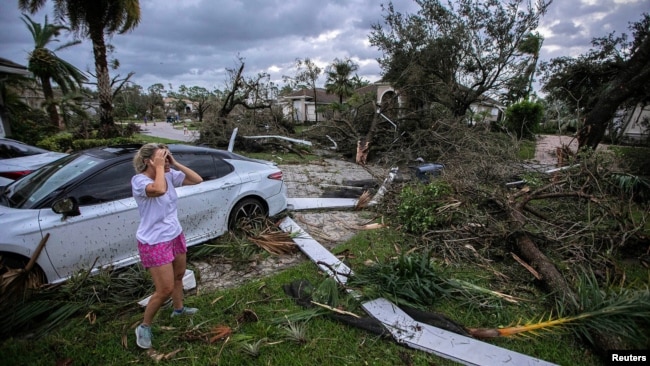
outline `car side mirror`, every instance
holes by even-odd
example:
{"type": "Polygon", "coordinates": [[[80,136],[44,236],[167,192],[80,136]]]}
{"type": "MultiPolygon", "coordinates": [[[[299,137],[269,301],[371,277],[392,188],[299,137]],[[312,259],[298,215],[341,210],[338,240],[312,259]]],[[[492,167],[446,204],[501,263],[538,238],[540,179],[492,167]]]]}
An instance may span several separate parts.
{"type": "Polygon", "coordinates": [[[67,197],[58,200],[54,202],[52,206],[52,210],[56,213],[63,215],[63,220],[69,216],[76,216],[80,215],[79,207],[76,201],[73,198],[67,197]]]}

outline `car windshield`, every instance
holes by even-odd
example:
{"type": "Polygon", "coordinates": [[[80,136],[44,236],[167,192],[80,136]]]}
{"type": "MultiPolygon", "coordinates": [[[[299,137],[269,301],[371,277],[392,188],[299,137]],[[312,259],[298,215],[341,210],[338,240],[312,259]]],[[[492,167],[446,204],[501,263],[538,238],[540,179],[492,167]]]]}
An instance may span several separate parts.
{"type": "Polygon", "coordinates": [[[84,154],[79,155],[72,155],[58,160],[41,168],[6,187],[3,203],[11,207],[27,209],[31,208],[45,197],[55,191],[60,189],[67,183],[102,161],[102,159],[84,154]]]}

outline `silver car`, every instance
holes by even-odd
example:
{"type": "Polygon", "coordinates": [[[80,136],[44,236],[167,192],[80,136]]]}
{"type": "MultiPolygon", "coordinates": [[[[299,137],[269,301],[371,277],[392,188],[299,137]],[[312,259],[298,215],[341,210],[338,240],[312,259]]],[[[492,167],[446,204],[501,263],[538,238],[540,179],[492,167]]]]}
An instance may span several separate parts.
{"type": "MultiPolygon", "coordinates": [[[[5,268],[22,268],[29,259],[44,236],[50,235],[37,261],[37,270],[44,282],[56,283],[64,280],[80,270],[96,269],[107,266],[120,267],[139,262],[135,234],[140,220],[136,203],[132,196],[130,182],[133,175],[132,158],[141,145],[122,145],[87,150],[72,154],[42,168],[5,187],[0,197],[0,255],[5,268]]],[[[189,247],[221,235],[236,226],[238,219],[260,215],[274,216],[287,208],[286,188],[281,170],[273,163],[244,157],[227,151],[187,145],[168,145],[177,160],[196,171],[205,180],[201,184],[178,187],[178,213],[189,247]]]]}
{"type": "Polygon", "coordinates": [[[53,152],[37,147],[33,146],[14,140],[6,138],[0,138],[0,187],[5,186],[15,180],[33,171],[44,165],[67,155],[66,153],[53,152]]]}

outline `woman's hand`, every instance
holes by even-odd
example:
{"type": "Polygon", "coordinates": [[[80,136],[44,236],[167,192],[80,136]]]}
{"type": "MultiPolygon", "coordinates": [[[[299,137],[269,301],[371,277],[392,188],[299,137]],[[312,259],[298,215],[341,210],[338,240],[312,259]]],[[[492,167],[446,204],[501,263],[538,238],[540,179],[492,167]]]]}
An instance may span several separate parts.
{"type": "Polygon", "coordinates": [[[168,150],[164,149],[158,149],[154,154],[154,155],[150,161],[150,162],[154,168],[160,168],[164,169],[167,158],[171,155],[168,150]]]}
{"type": "Polygon", "coordinates": [[[170,165],[175,166],[177,166],[177,162],[174,158],[171,152],[167,150],[166,151],[168,152],[167,157],[166,157],[170,165]]]}

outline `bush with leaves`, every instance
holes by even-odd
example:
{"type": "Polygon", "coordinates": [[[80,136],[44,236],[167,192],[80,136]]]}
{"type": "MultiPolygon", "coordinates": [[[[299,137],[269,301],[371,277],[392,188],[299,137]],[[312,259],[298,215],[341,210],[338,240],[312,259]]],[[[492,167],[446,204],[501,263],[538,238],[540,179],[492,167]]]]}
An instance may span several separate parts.
{"type": "Polygon", "coordinates": [[[440,181],[435,181],[428,184],[417,184],[405,186],[401,192],[397,209],[397,218],[399,222],[404,224],[405,229],[416,234],[421,234],[434,228],[446,226],[453,220],[453,216],[443,212],[442,208],[448,204],[452,190],[448,184],[440,181]]]}
{"type": "Polygon", "coordinates": [[[526,100],[512,105],[506,110],[505,126],[508,130],[515,133],[518,138],[532,139],[539,128],[544,112],[543,104],[526,100]]]}
{"type": "Polygon", "coordinates": [[[49,118],[45,112],[35,109],[23,110],[18,114],[13,116],[11,127],[11,134],[10,138],[32,145],[37,145],[38,141],[57,132],[56,128],[49,122],[49,118]]]}

